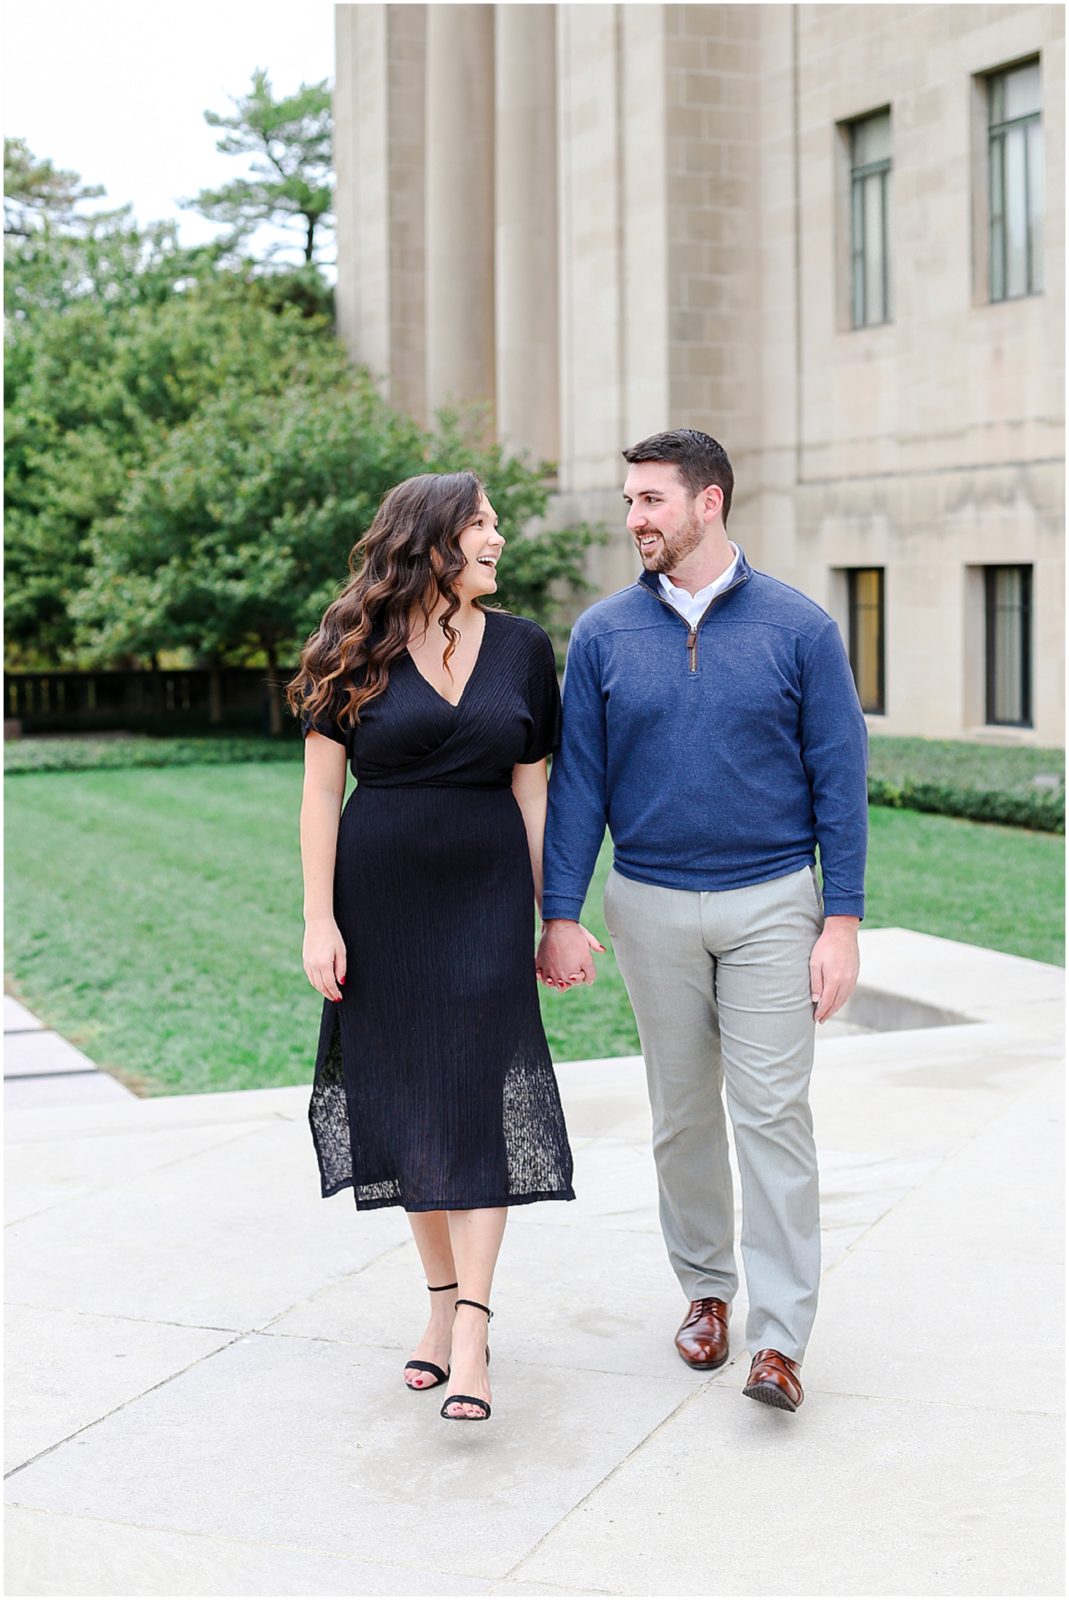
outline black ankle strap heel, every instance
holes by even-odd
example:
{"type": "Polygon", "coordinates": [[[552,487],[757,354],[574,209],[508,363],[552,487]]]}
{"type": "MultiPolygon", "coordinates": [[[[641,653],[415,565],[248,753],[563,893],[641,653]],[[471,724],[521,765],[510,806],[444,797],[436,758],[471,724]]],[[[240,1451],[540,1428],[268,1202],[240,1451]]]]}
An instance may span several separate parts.
{"type": "MultiPolygon", "coordinates": [[[[491,1404],[480,1397],[462,1394],[453,1394],[446,1397],[439,1414],[446,1420],[469,1421],[480,1421],[489,1419],[491,1412],[491,1404]],[[451,1415],[448,1409],[450,1405],[456,1403],[467,1404],[481,1408],[481,1416],[451,1415]]],[[[470,1299],[462,1298],[455,1301],[455,1309],[464,1304],[484,1312],[489,1322],[494,1314],[489,1307],[470,1299]]],[[[487,1345],[486,1352],[486,1360],[489,1365],[490,1351],[487,1345]]]]}
{"type": "MultiPolygon", "coordinates": [[[[449,1368],[444,1371],[437,1364],[419,1359],[411,1359],[406,1363],[405,1370],[425,1372],[436,1380],[429,1384],[419,1385],[410,1383],[405,1379],[406,1387],[417,1392],[439,1386],[447,1381],[449,1376],[449,1368]]],[[[432,1293],[444,1292],[458,1287],[458,1283],[454,1283],[438,1286],[427,1285],[428,1291],[432,1293]]]]}

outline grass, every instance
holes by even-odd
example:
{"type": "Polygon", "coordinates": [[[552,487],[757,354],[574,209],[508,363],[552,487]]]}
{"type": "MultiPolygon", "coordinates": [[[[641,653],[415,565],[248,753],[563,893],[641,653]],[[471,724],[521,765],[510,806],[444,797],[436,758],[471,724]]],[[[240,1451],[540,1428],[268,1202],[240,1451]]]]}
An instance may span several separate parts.
{"type": "Polygon", "coordinates": [[[982,744],[975,742],[874,735],[869,742],[869,768],[871,775],[899,785],[911,780],[953,783],[956,787],[1024,794],[1034,789],[1034,779],[1051,780],[1051,787],[1065,787],[1065,753],[1063,749],[982,744]]]}
{"type": "Polygon", "coordinates": [[[898,926],[1058,965],[1065,964],[1064,884],[1065,844],[1062,836],[947,817],[869,807],[870,838],[865,927],[898,926]]]}
{"type": "MultiPolygon", "coordinates": [[[[303,1082],[310,1078],[322,1002],[308,984],[301,967],[301,889],[296,827],[302,773],[296,764],[249,764],[26,775],[7,785],[9,986],[37,1014],[142,1093],[198,1092],[303,1082]]],[[[1063,841],[1057,836],[873,808],[867,926],[899,925],[1056,963],[1063,962],[1063,841]]],[[[556,1060],[637,1053],[633,1019],[611,954],[601,958],[595,988],[542,994],[547,1033],[556,1060]]],[[[599,905],[610,853],[604,849],[585,912],[588,926],[607,943],[599,905]]]]}

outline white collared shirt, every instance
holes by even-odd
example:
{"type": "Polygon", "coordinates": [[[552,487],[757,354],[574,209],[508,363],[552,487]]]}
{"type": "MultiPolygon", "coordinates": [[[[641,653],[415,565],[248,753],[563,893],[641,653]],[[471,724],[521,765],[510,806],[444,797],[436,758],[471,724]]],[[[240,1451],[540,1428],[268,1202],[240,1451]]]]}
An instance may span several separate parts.
{"type": "Polygon", "coordinates": [[[659,574],[659,581],[664,598],[673,606],[688,623],[691,628],[695,628],[711,601],[732,582],[738,569],[739,549],[729,540],[735,557],[726,570],[709,584],[693,594],[673,584],[666,574],[659,574]]]}

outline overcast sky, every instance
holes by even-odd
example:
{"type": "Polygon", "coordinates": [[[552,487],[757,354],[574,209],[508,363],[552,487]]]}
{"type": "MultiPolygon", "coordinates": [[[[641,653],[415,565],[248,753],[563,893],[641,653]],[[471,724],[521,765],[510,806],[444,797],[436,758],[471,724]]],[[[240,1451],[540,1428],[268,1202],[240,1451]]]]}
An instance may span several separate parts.
{"type": "Polygon", "coordinates": [[[220,133],[205,124],[203,111],[231,112],[229,98],[247,91],[256,67],[267,69],[275,94],[294,92],[301,82],[333,81],[333,0],[184,0],[181,5],[136,0],[4,0],[4,136],[25,138],[34,154],[78,172],[86,182],[104,184],[110,204],[132,202],[139,221],[176,218],[183,243],[193,244],[214,236],[219,228],[177,206],[176,200],[240,174],[243,158],[219,155],[214,148],[220,133]]]}

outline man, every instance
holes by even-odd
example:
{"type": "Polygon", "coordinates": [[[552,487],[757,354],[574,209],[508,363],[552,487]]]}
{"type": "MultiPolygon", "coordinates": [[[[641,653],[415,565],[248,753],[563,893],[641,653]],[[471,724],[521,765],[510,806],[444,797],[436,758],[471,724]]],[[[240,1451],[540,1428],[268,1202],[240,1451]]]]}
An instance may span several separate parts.
{"type": "Polygon", "coordinates": [[[690,1305],[674,1342],[687,1364],[707,1373],[728,1361],[728,1308],[738,1285],[733,1248],[733,1200],[721,1087],[732,1117],[743,1197],[742,1249],[749,1297],[747,1344],[753,1359],[744,1394],[793,1413],[804,1399],[799,1370],[815,1314],[820,1264],[817,1164],[808,1095],[816,1023],[833,1016],[856,987],[867,828],[866,729],[838,628],[819,605],[750,565],[726,534],[734,477],[724,448],[703,432],[683,428],[653,436],[625,451],[627,524],[645,569],[634,584],[588,609],[573,629],[565,674],[563,743],[553,765],[544,855],[543,927],[538,972],[551,987],[594,981],[593,942],[577,922],[607,822],[614,842],[614,866],[605,890],[606,921],[637,1020],[649,1086],[662,1227],[672,1265],[690,1305]],[[813,868],[819,844],[824,905],[813,868]]]}

